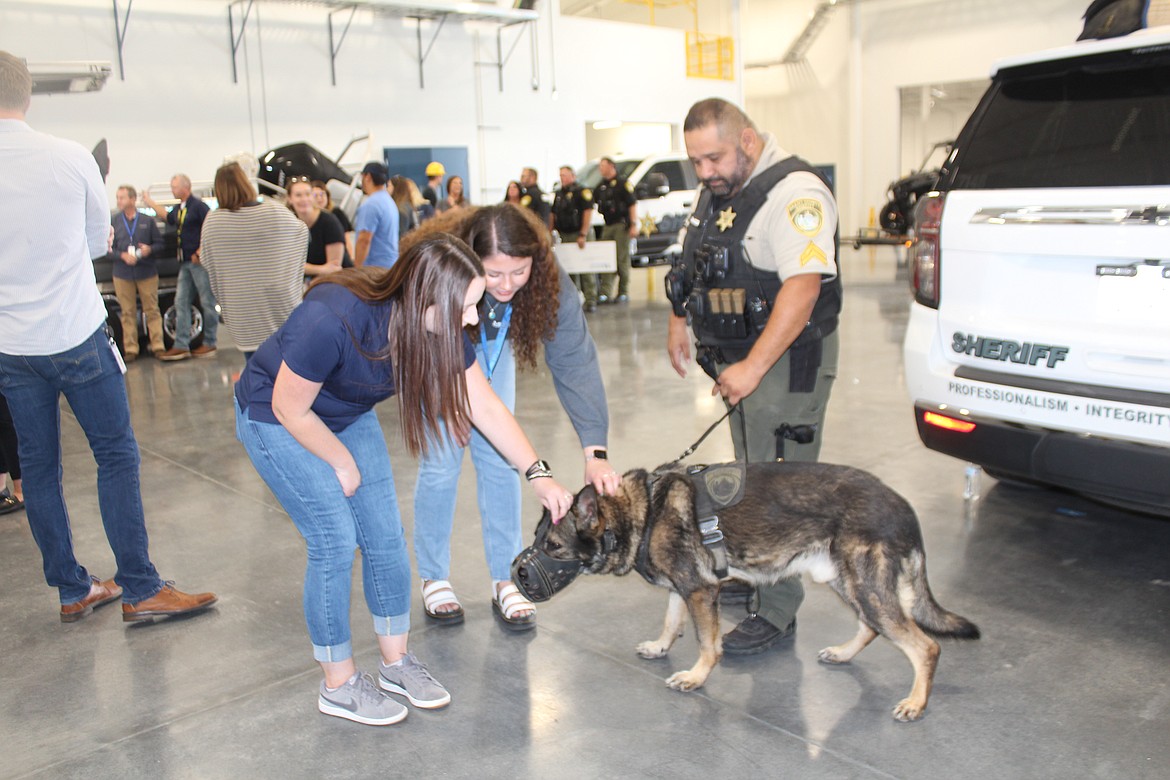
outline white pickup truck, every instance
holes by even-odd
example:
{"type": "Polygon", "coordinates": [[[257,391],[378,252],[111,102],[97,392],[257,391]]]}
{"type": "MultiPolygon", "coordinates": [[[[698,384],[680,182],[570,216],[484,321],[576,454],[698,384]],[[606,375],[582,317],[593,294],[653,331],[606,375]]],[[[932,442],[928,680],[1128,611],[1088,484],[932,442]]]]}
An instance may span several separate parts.
{"type": "Polygon", "coordinates": [[[1121,505],[1170,516],[1170,29],[1164,26],[1109,40],[1085,42],[997,63],[990,88],[964,128],[941,171],[936,191],[919,200],[910,266],[914,296],[904,345],[905,375],[922,441],[930,448],[982,466],[991,475],[1055,486],[1121,505]]]}
{"type": "MultiPolygon", "coordinates": [[[[677,251],[677,237],[692,209],[698,182],[693,166],[683,151],[643,156],[616,156],[612,158],[619,175],[629,181],[638,200],[639,232],[631,259],[632,265],[654,265],[668,263],[670,251],[677,251]]],[[[593,189],[602,181],[597,161],[593,160],[578,170],[578,179],[586,188],[593,189]]],[[[592,224],[598,234],[604,221],[595,209],[592,224]]]]}

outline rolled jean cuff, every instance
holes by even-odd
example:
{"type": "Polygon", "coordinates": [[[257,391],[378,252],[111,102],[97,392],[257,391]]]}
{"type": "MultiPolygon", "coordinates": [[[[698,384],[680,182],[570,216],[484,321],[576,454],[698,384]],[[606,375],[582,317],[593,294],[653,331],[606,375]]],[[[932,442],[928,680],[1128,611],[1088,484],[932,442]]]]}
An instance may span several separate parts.
{"type": "Polygon", "coordinates": [[[375,615],[373,617],[375,634],[382,636],[394,636],[406,634],[410,631],[410,611],[400,615],[385,617],[375,615]]]}
{"type": "Polygon", "coordinates": [[[319,662],[326,663],[332,663],[344,661],[352,658],[352,643],[348,639],[345,643],[329,646],[313,645],[313,649],[314,659],[319,662]]]}

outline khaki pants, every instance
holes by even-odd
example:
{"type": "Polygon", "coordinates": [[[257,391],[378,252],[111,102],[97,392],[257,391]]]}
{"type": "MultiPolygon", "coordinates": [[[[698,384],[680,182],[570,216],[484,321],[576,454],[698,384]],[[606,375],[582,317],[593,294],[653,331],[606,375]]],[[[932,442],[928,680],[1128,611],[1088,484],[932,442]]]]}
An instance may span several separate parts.
{"type": "Polygon", "coordinates": [[[152,351],[157,355],[165,351],[162,318],[158,303],[159,276],[155,275],[146,279],[130,280],[114,277],[113,281],[116,295],[121,309],[121,320],[125,355],[137,355],[139,351],[137,316],[137,299],[141,299],[142,308],[147,320],[147,326],[152,351]]]}
{"type": "MultiPolygon", "coordinates": [[[[839,342],[838,330],[822,340],[823,354],[812,392],[799,393],[789,392],[790,370],[790,357],[787,352],[765,375],[756,391],[743,401],[742,413],[732,413],[729,420],[736,457],[751,462],[767,462],[776,460],[776,430],[783,422],[792,426],[815,424],[818,431],[810,444],[799,444],[791,440],[783,440],[785,460],[797,462],[814,462],[818,459],[828,399],[837,373],[839,342]]],[[[758,588],[759,604],[756,613],[782,630],[793,620],[804,596],[800,577],[796,577],[758,588]]]]}
{"type": "Polygon", "coordinates": [[[629,291],[630,258],[629,245],[629,227],[623,223],[604,226],[601,232],[601,240],[611,240],[616,242],[617,273],[601,274],[599,293],[613,298],[617,295],[628,295],[629,291]],[[618,279],[618,286],[615,294],[613,287],[613,280],[616,275],[618,279]]]}

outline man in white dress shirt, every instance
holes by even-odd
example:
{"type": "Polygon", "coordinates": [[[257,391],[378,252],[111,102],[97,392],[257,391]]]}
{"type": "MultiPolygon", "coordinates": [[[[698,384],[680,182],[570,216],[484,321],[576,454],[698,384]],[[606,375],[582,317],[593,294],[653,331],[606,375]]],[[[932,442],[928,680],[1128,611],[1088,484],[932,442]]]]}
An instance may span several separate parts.
{"type": "Polygon", "coordinates": [[[5,217],[0,222],[0,388],[8,402],[17,431],[28,522],[42,554],[46,581],[60,592],[60,620],[70,623],[88,616],[93,609],[121,598],[126,623],[204,610],[217,600],[213,593],[185,594],[162,580],[150,560],[139,481],[139,451],[132,431],[121,360],[105,325],[106,312],[95,283],[92,258],[105,255],[111,247],[110,214],[105,189],[94,158],[78,144],[33,131],[24,120],[31,101],[31,77],[23,60],[0,50],[0,171],[0,199],[5,217]],[[91,575],[75,558],[71,530],[60,479],[61,457],[59,396],[64,395],[87,438],[98,466],[97,487],[101,516],[118,569],[114,579],[102,580],[91,575]]]}

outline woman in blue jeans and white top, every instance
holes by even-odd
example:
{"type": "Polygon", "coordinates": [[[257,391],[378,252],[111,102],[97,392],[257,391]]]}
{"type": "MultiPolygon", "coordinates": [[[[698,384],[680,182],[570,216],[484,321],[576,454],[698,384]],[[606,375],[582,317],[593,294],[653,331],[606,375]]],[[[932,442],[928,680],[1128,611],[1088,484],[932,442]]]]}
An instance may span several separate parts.
{"type": "Polygon", "coordinates": [[[405,443],[412,453],[426,452],[442,426],[466,436],[474,425],[517,467],[525,470],[542,504],[559,519],[568,509],[574,497],[552,479],[551,473],[475,364],[474,351],[462,328],[478,323],[477,303],[485,288],[482,264],[464,243],[450,236],[439,235],[417,243],[391,269],[342,270],[317,281],[281,328],[259,348],[247,364],[235,389],[237,433],[254,465],[305,539],[308,557],[304,588],[304,610],[315,658],[325,672],[317,703],[322,712],[374,726],[398,722],[407,710],[384,692],[403,694],[415,706],[431,708],[447,705],[451,696],[407,650],[410,603],[410,565],[397,505],[387,444],[372,406],[397,393],[405,443]],[[355,668],[349,627],[351,576],[354,547],[361,550],[363,588],[382,656],[377,681],[355,668]]]}
{"type": "MultiPolygon", "coordinates": [[[[449,212],[429,221],[405,239],[405,246],[445,231],[467,242],[483,262],[487,289],[479,308],[476,355],[484,375],[510,410],[515,408],[515,367],[534,368],[541,346],[560,401],[573,424],[585,456],[585,480],[605,495],[616,490],[621,479],[607,459],[608,410],[595,345],[590,335],[575,288],[552,254],[549,231],[531,211],[508,203],[449,212]]],[[[492,609],[509,630],[527,630],[535,626],[535,606],[522,596],[510,579],[510,564],[522,548],[519,476],[493,444],[474,431],[469,438],[446,434],[421,459],[415,494],[414,543],[426,614],[434,620],[453,625],[463,620],[463,609],[448,579],[450,568],[450,542],[463,449],[469,441],[476,477],[485,552],[492,582],[492,609]]]]}

